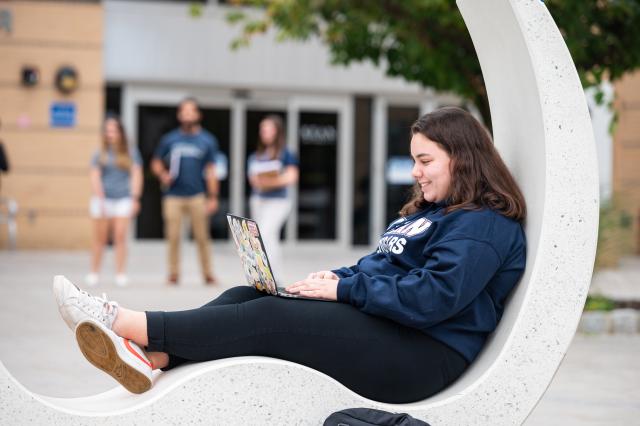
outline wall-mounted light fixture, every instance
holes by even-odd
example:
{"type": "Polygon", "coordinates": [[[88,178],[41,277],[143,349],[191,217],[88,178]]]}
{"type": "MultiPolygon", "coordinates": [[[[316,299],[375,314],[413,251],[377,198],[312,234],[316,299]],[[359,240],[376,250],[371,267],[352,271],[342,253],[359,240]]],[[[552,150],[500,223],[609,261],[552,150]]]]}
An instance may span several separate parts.
{"type": "Polygon", "coordinates": [[[74,67],[70,66],[62,66],[57,70],[55,78],[55,85],[57,89],[61,92],[65,94],[70,94],[78,88],[79,84],[79,80],[78,73],[74,67]]]}
{"type": "Polygon", "coordinates": [[[31,87],[35,86],[39,83],[40,77],[40,73],[38,68],[33,66],[23,66],[21,70],[21,84],[26,87],[31,87]]]}

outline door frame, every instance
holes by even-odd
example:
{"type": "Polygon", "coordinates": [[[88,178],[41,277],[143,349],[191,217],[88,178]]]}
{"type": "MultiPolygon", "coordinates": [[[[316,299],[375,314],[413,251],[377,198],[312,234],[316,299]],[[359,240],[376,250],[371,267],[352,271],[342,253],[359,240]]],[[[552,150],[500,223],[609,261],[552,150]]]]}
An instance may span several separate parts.
{"type": "MultiPolygon", "coordinates": [[[[336,211],[336,238],[332,240],[313,240],[313,243],[323,242],[336,243],[342,247],[351,247],[352,237],[353,189],[354,121],[355,100],[349,96],[299,95],[291,97],[288,108],[288,122],[287,143],[290,150],[297,153],[298,149],[299,114],[306,111],[336,113],[338,130],[337,141],[337,173],[336,180],[337,184],[336,211]]],[[[294,191],[294,208],[290,220],[287,224],[287,235],[298,244],[297,207],[297,191],[294,191]]]]}
{"type": "MultiPolygon", "coordinates": [[[[234,176],[239,172],[234,167],[234,148],[237,144],[238,135],[234,126],[235,101],[230,91],[210,90],[197,87],[181,85],[155,85],[140,83],[128,83],[122,85],[121,102],[121,119],[129,137],[129,142],[137,145],[138,142],[134,136],[137,135],[139,121],[138,110],[139,105],[159,106],[176,105],[186,97],[195,97],[202,108],[224,108],[230,110],[230,144],[229,173],[227,179],[229,179],[229,192],[230,202],[233,203],[234,192],[234,176]]],[[[128,240],[133,240],[136,233],[136,220],[131,220],[128,240]]]]}

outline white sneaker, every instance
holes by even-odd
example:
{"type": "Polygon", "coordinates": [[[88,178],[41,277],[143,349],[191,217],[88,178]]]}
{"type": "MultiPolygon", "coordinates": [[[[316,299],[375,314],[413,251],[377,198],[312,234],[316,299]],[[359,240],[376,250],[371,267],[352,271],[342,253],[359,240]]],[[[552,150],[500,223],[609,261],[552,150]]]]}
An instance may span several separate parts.
{"type": "Polygon", "coordinates": [[[93,296],[77,287],[63,276],[59,275],[54,277],[53,285],[53,289],[60,313],[64,320],[71,330],[75,330],[77,324],[83,320],[92,319],[99,322],[110,330],[118,312],[118,303],[114,301],[108,301],[105,293],[102,298],[93,296]]]}
{"type": "Polygon", "coordinates": [[[121,287],[126,287],[128,284],[128,278],[126,274],[117,274],[115,278],[115,282],[116,286],[121,287]]]}
{"type": "Polygon", "coordinates": [[[93,365],[111,376],[129,391],[138,394],[142,393],[150,389],[152,385],[152,364],[138,345],[131,341],[117,335],[101,323],[94,320],[89,319],[79,323],[75,331],[76,339],[81,350],[86,359],[93,365]]]}
{"type": "Polygon", "coordinates": [[[85,282],[87,286],[94,287],[98,285],[99,283],[99,277],[97,273],[90,273],[85,276],[85,282]]]}

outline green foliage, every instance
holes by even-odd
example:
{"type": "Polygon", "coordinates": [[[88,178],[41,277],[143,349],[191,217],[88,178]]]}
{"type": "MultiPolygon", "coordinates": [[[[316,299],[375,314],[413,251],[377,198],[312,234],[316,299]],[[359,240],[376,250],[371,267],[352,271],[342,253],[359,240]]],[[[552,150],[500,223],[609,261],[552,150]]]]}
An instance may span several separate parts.
{"type": "MultiPolygon", "coordinates": [[[[234,48],[248,44],[251,37],[270,28],[277,29],[277,38],[302,40],[319,36],[329,48],[333,63],[347,65],[353,62],[369,61],[384,68],[387,75],[401,78],[443,91],[453,92],[475,103],[488,124],[490,119],[488,102],[481,71],[472,42],[462,18],[453,0],[350,0],[235,0],[234,4],[258,6],[264,10],[264,14],[256,19],[245,16],[240,20],[237,11],[230,16],[230,21],[244,24],[242,35],[233,43],[234,48]]],[[[546,5],[561,31],[570,50],[584,86],[597,85],[604,79],[618,80],[624,73],[640,67],[640,1],[633,0],[547,0],[546,5]]]]}
{"type": "Polygon", "coordinates": [[[203,12],[203,4],[194,2],[189,4],[189,15],[193,18],[199,18],[202,16],[203,12]]]}
{"type": "Polygon", "coordinates": [[[625,232],[629,231],[632,225],[632,217],[626,210],[622,209],[612,202],[601,205],[600,214],[599,231],[602,231],[610,229],[621,229],[625,232]]]}
{"type": "Polygon", "coordinates": [[[584,308],[585,311],[612,311],[615,307],[615,302],[607,297],[599,295],[588,295],[584,308]]]}
{"type": "Polygon", "coordinates": [[[633,249],[632,234],[633,219],[630,213],[619,206],[618,202],[609,202],[601,206],[599,219],[598,240],[596,259],[595,264],[596,268],[611,267],[616,267],[620,257],[631,253],[633,249]]]}
{"type": "Polygon", "coordinates": [[[588,86],[598,84],[604,79],[617,80],[626,72],[637,68],[640,61],[640,2],[636,0],[596,0],[586,1],[548,0],[546,4],[559,27],[575,62],[584,85],[588,86]]]}

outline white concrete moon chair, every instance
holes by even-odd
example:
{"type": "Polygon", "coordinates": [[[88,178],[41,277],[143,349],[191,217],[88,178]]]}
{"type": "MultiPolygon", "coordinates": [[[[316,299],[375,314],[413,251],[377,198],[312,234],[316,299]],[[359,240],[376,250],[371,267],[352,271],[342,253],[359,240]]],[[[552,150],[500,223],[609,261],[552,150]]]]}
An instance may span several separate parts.
{"type": "Polygon", "coordinates": [[[120,388],[86,398],[60,399],[29,393],[0,363],[0,424],[15,424],[16,420],[46,424],[157,424],[197,422],[224,425],[257,424],[320,424],[331,412],[350,407],[371,407],[397,412],[407,412],[434,425],[511,425],[523,423],[548,387],[574,335],[590,283],[596,247],[599,202],[594,139],[585,97],[569,52],[544,3],[539,0],[457,0],[475,45],[488,90],[496,145],[520,184],[528,204],[528,257],[526,273],[507,306],[504,317],[477,360],[457,382],[444,391],[424,401],[399,405],[384,404],[362,398],[326,375],[297,364],[261,357],[243,357],[189,365],[159,375],[152,390],[137,397],[120,388]]]}

